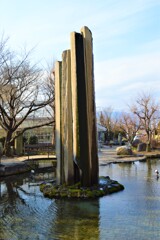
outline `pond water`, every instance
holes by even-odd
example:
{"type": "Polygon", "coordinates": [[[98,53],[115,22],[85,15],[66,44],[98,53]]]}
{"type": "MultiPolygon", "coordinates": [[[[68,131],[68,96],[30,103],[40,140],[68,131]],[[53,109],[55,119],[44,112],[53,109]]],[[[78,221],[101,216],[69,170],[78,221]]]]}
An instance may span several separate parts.
{"type": "Polygon", "coordinates": [[[113,240],[147,240],[151,239],[160,240],[160,177],[158,180],[155,174],[155,169],[160,169],[160,160],[154,159],[143,162],[112,164],[105,166],[100,166],[100,175],[107,176],[120,182],[125,186],[125,190],[120,192],[116,193],[94,200],[52,200],[45,198],[39,190],[38,184],[46,179],[51,180],[55,177],[54,172],[42,173],[37,173],[33,176],[29,173],[18,176],[7,177],[1,183],[0,214],[0,239],[22,240],[24,239],[57,240],[61,239],[72,240],[113,240]]]}

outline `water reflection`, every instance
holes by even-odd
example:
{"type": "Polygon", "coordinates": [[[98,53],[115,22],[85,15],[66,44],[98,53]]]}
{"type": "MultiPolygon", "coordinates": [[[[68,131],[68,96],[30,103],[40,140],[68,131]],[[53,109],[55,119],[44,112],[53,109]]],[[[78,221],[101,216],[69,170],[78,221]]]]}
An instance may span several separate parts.
{"type": "Polygon", "coordinates": [[[19,176],[13,176],[5,178],[1,183],[0,213],[1,220],[0,221],[0,238],[9,239],[47,239],[85,239],[86,235],[91,240],[94,233],[95,239],[99,239],[99,200],[87,201],[77,201],[52,200],[44,198],[39,189],[39,184],[43,181],[41,180],[49,181],[55,177],[55,173],[53,172],[43,174],[41,173],[35,174],[34,179],[32,174],[23,174],[19,176]]]}
{"type": "Polygon", "coordinates": [[[57,212],[55,221],[53,221],[48,234],[48,239],[52,239],[53,236],[57,236],[57,239],[67,239],[65,240],[72,239],[99,239],[99,202],[98,200],[88,201],[75,201],[71,200],[67,201],[59,200],[55,202],[57,208],[57,212]]]}
{"type": "Polygon", "coordinates": [[[123,184],[126,190],[93,201],[81,200],[52,200],[45,198],[39,190],[39,184],[44,181],[52,181],[55,177],[54,171],[42,173],[42,172],[31,174],[23,174],[19,176],[15,176],[4,178],[1,182],[0,215],[0,238],[16,240],[22,239],[35,239],[50,240],[69,239],[86,240],[90,239],[97,240],[112,239],[120,240],[124,239],[139,240],[147,240],[151,239],[160,240],[160,179],[156,178],[155,169],[160,169],[160,161],[155,159],[143,162],[111,164],[106,166],[100,166],[100,175],[107,176],[107,175],[123,184]]]}
{"type": "Polygon", "coordinates": [[[119,181],[125,186],[125,191],[119,193],[115,195],[111,195],[100,200],[101,232],[101,239],[105,239],[106,235],[109,239],[142,239],[146,240],[151,239],[160,239],[160,186],[160,182],[155,173],[155,169],[160,169],[160,161],[155,159],[153,160],[149,160],[145,162],[139,162],[123,164],[124,163],[116,164],[112,164],[108,167],[101,169],[102,174],[110,175],[110,177],[119,181]],[[112,206],[110,209],[104,206],[108,203],[112,206]],[[110,216],[111,222],[106,217],[106,215],[110,216]]]}

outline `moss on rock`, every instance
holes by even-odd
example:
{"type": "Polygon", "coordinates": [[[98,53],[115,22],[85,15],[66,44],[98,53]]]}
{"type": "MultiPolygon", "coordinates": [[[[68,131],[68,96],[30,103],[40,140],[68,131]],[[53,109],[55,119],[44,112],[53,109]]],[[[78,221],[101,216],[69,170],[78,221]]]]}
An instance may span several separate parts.
{"type": "Polygon", "coordinates": [[[80,183],[76,183],[75,185],[69,185],[67,186],[66,184],[62,185],[52,185],[44,184],[40,185],[40,189],[43,193],[45,197],[52,198],[79,198],[83,199],[90,198],[96,198],[104,196],[108,194],[109,194],[120,191],[124,189],[124,186],[116,181],[112,180],[108,177],[100,177],[99,180],[99,184],[91,187],[82,187],[80,183]]]}

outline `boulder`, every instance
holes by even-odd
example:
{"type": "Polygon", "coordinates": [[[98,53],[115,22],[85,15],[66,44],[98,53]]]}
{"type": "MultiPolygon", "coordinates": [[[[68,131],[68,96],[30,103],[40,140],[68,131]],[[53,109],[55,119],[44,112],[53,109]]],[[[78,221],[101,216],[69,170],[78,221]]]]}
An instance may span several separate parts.
{"type": "Polygon", "coordinates": [[[131,149],[132,148],[130,148],[127,146],[119,146],[121,147],[117,147],[116,150],[117,155],[132,155],[133,153],[131,149]]]}
{"type": "Polygon", "coordinates": [[[137,148],[137,152],[144,151],[146,151],[146,148],[147,144],[145,143],[139,143],[137,148]]]}

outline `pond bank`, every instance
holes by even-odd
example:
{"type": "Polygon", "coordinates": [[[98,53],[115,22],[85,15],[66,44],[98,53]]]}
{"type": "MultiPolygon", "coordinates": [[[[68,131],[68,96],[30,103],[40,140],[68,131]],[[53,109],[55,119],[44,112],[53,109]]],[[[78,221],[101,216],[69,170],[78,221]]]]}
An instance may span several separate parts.
{"type": "Polygon", "coordinates": [[[137,161],[145,161],[146,159],[155,158],[160,158],[160,151],[144,152],[137,152],[130,156],[120,156],[116,154],[116,150],[117,146],[113,146],[111,149],[109,146],[103,146],[99,152],[99,164],[100,166],[105,165],[112,163],[125,163],[137,161]]]}
{"type": "Polygon", "coordinates": [[[9,158],[3,157],[0,162],[0,177],[4,177],[6,176],[13,175],[26,172],[29,171],[34,168],[35,162],[37,160],[49,160],[51,161],[56,159],[55,155],[50,155],[49,157],[46,155],[37,155],[33,156],[30,156],[29,160],[27,156],[19,157],[9,158]]]}
{"type": "MultiPolygon", "coordinates": [[[[56,160],[56,156],[54,155],[50,155],[48,159],[48,155],[37,155],[33,156],[30,156],[28,160],[28,156],[26,156],[10,158],[3,157],[0,162],[0,175],[1,177],[20,173],[26,172],[31,170],[31,166],[28,163],[33,160],[41,160],[43,159],[56,160]]],[[[155,158],[160,158],[160,151],[145,152],[141,152],[132,156],[118,156],[116,153],[116,145],[111,148],[108,146],[104,146],[98,151],[99,161],[99,165],[101,166],[106,165],[112,163],[120,163],[124,162],[129,163],[127,162],[141,161],[145,161],[146,159],[155,158]]]]}

